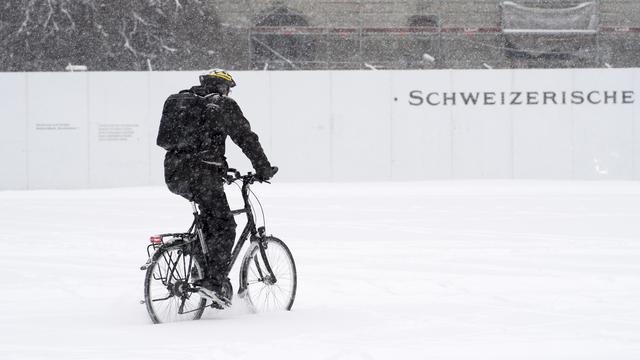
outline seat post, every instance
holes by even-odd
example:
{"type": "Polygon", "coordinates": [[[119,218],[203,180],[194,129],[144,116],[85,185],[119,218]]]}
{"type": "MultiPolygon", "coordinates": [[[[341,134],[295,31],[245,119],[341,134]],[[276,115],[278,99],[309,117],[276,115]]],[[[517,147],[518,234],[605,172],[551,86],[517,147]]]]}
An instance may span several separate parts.
{"type": "Polygon", "coordinates": [[[202,253],[206,255],[208,252],[208,247],[206,243],[204,234],[202,230],[201,224],[199,224],[199,222],[197,218],[199,214],[198,208],[196,202],[192,201],[191,202],[194,217],[196,217],[192,226],[189,231],[193,228],[195,228],[195,232],[196,232],[200,241],[201,249],[202,249],[202,253]]]}

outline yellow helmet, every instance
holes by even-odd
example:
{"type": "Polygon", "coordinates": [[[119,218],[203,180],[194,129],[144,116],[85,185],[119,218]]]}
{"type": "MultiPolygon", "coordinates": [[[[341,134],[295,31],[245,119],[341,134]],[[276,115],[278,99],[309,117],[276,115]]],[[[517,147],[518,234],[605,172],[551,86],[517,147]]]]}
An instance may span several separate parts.
{"type": "Polygon", "coordinates": [[[204,74],[200,75],[199,79],[202,86],[209,87],[214,86],[219,84],[223,84],[231,88],[237,85],[236,84],[231,74],[224,70],[220,69],[211,69],[204,74]]]}

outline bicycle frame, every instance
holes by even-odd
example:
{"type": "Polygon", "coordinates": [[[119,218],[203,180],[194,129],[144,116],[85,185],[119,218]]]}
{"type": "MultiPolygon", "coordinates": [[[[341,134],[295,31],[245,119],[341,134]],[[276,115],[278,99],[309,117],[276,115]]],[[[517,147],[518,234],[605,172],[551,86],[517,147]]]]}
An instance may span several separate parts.
{"type": "MultiPolygon", "coordinates": [[[[178,310],[178,314],[184,314],[200,311],[207,307],[205,299],[198,308],[186,311],[184,307],[191,293],[196,293],[201,290],[199,286],[194,284],[190,278],[192,274],[191,270],[186,270],[173,281],[174,273],[179,266],[178,262],[183,259],[183,268],[192,269],[193,262],[197,261],[203,265],[198,258],[198,253],[193,247],[199,244],[201,248],[201,254],[207,254],[209,250],[206,243],[202,225],[204,220],[196,203],[191,201],[194,216],[193,221],[187,232],[181,233],[166,233],[150,237],[151,244],[147,248],[149,258],[140,270],[145,270],[161,261],[159,274],[147,272],[147,278],[152,275],[154,280],[161,280],[169,291],[168,296],[156,299],[151,298],[145,284],[145,299],[141,303],[167,300],[173,297],[179,297],[181,301],[178,310]],[[173,251],[177,251],[175,260],[171,255],[173,251]],[[166,263],[166,269],[161,269],[166,263]]],[[[252,174],[242,175],[234,169],[228,169],[235,175],[224,177],[228,185],[242,179],[241,192],[244,204],[243,208],[229,211],[232,216],[246,214],[247,221],[242,232],[235,242],[231,254],[224,276],[228,277],[248,239],[251,244],[243,259],[242,270],[248,264],[255,262],[258,279],[268,285],[274,285],[277,280],[266,253],[267,245],[271,240],[272,236],[266,236],[265,226],[258,227],[254,218],[254,210],[251,205],[249,198],[251,192],[250,185],[259,180],[252,174]],[[260,252],[259,256],[256,251],[260,252]]],[[[242,298],[247,293],[246,278],[246,273],[241,272],[240,287],[237,294],[242,298]]],[[[153,310],[148,306],[148,311],[152,314],[153,310]]]]}
{"type": "MultiPolygon", "coordinates": [[[[241,189],[244,205],[243,209],[231,210],[231,214],[234,216],[246,214],[247,218],[247,222],[240,236],[235,243],[232,250],[231,257],[225,275],[228,276],[236,262],[243,247],[247,240],[257,243],[270,281],[274,283],[277,281],[266,255],[264,242],[266,230],[264,226],[257,227],[254,218],[253,210],[249,201],[250,185],[255,179],[251,173],[245,176],[241,176],[236,172],[236,177],[227,182],[243,179],[243,183],[241,189]]],[[[162,246],[171,246],[172,242],[181,241],[174,246],[182,247],[198,239],[204,254],[208,253],[208,249],[202,229],[200,214],[197,204],[192,202],[192,206],[194,218],[193,222],[186,233],[169,233],[157,235],[152,238],[152,243],[147,247],[147,251],[149,258],[145,264],[140,269],[145,270],[151,265],[152,257],[152,252],[158,249],[162,246]],[[165,242],[164,238],[169,238],[170,242],[165,242]]],[[[239,289],[240,293],[246,289],[239,289]]]]}
{"type": "MultiPolygon", "coordinates": [[[[244,205],[243,209],[231,210],[231,214],[234,216],[246,214],[247,218],[247,222],[240,236],[233,247],[229,264],[225,275],[228,275],[235,264],[244,245],[249,238],[251,242],[257,242],[260,247],[260,251],[265,265],[270,276],[275,279],[274,275],[265,253],[262,240],[266,231],[264,226],[256,228],[253,211],[249,201],[249,195],[250,181],[243,177],[243,182],[241,192],[243,199],[244,205]]],[[[195,202],[192,202],[194,221],[188,231],[189,234],[195,233],[198,237],[204,254],[208,253],[208,249],[201,229],[200,218],[200,214],[195,202]]]]}

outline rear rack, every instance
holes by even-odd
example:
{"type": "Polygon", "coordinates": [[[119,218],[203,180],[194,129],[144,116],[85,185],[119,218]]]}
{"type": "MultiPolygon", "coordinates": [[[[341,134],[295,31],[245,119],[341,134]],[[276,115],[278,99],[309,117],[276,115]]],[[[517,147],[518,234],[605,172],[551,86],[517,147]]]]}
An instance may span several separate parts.
{"type": "Polygon", "coordinates": [[[163,245],[173,244],[172,243],[178,240],[187,241],[191,240],[192,234],[188,233],[167,233],[151,236],[150,239],[151,244],[147,245],[147,249],[148,261],[143,265],[139,269],[145,271],[152,262],[152,258],[155,251],[163,245]]]}

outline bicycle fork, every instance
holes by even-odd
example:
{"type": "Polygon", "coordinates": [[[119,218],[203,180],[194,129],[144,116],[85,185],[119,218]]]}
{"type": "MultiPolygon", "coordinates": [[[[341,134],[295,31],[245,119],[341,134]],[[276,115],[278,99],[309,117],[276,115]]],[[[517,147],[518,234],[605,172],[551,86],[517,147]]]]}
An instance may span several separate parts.
{"type": "Polygon", "coordinates": [[[263,275],[256,257],[254,259],[257,268],[259,272],[259,275],[262,279],[267,285],[272,285],[276,283],[277,279],[269,263],[268,259],[266,255],[266,241],[264,241],[264,238],[261,238],[258,243],[259,248],[262,259],[267,271],[267,275],[266,277],[263,275]]]}
{"type": "MultiPolygon", "coordinates": [[[[277,283],[277,279],[270,264],[266,254],[267,244],[264,233],[264,227],[260,227],[258,232],[259,234],[258,236],[252,235],[252,242],[255,241],[259,249],[260,255],[253,255],[251,259],[247,259],[246,261],[253,261],[257,270],[259,279],[258,280],[263,282],[267,285],[272,285],[277,283]],[[261,265],[258,256],[263,260],[261,265]]],[[[238,295],[243,298],[247,289],[245,288],[239,288],[238,295]]]]}

